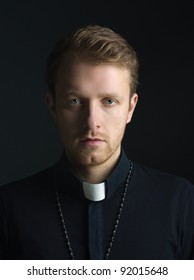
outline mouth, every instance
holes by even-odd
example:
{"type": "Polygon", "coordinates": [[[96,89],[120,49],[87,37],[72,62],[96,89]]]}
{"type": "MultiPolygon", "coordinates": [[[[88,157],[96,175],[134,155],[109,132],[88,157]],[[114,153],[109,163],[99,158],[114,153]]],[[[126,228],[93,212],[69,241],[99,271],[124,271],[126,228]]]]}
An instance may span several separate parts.
{"type": "Polygon", "coordinates": [[[88,146],[95,146],[100,145],[105,142],[103,139],[99,138],[86,138],[80,141],[81,143],[82,144],[88,146]]]}

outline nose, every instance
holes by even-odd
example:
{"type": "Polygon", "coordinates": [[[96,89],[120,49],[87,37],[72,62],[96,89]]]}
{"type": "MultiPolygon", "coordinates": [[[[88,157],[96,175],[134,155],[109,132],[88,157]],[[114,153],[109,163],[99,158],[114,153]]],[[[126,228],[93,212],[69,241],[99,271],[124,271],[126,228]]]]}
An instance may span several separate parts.
{"type": "Polygon", "coordinates": [[[98,107],[96,103],[92,102],[88,102],[88,103],[89,104],[85,105],[84,120],[84,128],[89,130],[90,131],[95,134],[95,133],[100,127],[100,112],[98,107]]]}

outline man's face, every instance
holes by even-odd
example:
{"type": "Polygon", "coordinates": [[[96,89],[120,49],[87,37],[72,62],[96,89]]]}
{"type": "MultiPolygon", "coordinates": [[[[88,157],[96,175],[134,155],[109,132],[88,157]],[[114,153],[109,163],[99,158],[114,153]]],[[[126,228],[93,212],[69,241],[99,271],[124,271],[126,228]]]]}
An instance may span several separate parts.
{"type": "Polygon", "coordinates": [[[130,99],[129,74],[127,70],[111,64],[105,64],[95,65],[85,62],[76,62],[71,59],[62,62],[60,66],[55,90],[56,96],[54,101],[51,95],[47,95],[47,104],[55,119],[58,127],[60,136],[64,145],[66,154],[68,159],[75,164],[85,166],[90,166],[99,165],[119,156],[121,147],[121,141],[123,137],[126,125],[131,119],[137,100],[137,96],[135,93],[130,99]]]}

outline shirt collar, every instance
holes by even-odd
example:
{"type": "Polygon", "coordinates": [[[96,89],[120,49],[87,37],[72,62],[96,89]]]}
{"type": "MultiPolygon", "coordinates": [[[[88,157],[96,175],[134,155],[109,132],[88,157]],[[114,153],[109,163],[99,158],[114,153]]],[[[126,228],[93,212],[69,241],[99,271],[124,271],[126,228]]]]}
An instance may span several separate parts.
{"type": "MultiPolygon", "coordinates": [[[[61,188],[59,189],[67,194],[71,195],[84,197],[83,183],[74,173],[71,169],[65,155],[65,153],[64,152],[61,158],[58,162],[57,161],[56,168],[57,186],[61,188]]],[[[105,185],[106,199],[109,199],[114,193],[125,181],[129,171],[130,167],[130,163],[123,149],[122,148],[120,157],[117,164],[113,170],[110,176],[104,181],[105,185]]]]}
{"type": "Polygon", "coordinates": [[[107,189],[107,198],[108,198],[124,183],[127,177],[130,167],[130,162],[127,157],[123,149],[121,150],[121,154],[118,162],[116,166],[111,174],[107,179],[106,181],[107,189]]]}

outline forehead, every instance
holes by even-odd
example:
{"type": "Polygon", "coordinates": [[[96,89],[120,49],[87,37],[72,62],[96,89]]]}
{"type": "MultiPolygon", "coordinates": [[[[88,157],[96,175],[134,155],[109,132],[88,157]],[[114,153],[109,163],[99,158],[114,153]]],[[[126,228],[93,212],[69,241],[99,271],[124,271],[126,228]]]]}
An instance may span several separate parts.
{"type": "Polygon", "coordinates": [[[56,91],[68,89],[76,89],[80,91],[94,90],[107,91],[121,90],[125,90],[129,91],[130,83],[130,77],[128,69],[119,66],[112,63],[105,63],[95,64],[87,61],[74,59],[72,56],[67,56],[63,58],[63,59],[58,70],[58,74],[56,84],[56,91]]]}

